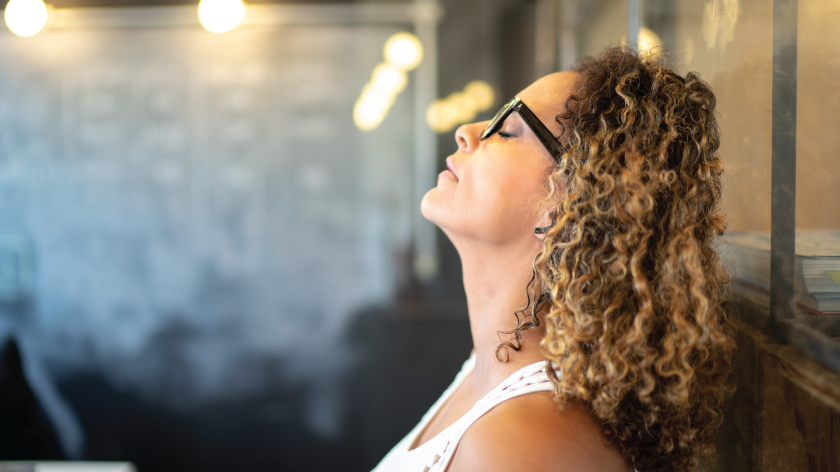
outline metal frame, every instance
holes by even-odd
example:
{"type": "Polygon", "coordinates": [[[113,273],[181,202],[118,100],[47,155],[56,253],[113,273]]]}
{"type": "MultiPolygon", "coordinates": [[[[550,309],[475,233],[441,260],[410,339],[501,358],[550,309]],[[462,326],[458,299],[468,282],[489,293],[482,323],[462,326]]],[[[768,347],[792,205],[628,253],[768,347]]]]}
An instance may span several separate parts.
{"type": "Polygon", "coordinates": [[[535,4],[534,58],[535,64],[535,78],[539,78],[556,71],[559,63],[557,60],[559,43],[558,42],[559,35],[557,30],[559,17],[558,13],[559,7],[559,0],[537,0],[535,4]]]}
{"type": "Polygon", "coordinates": [[[770,307],[771,315],[775,320],[792,319],[795,241],[796,169],[797,45],[798,0],[774,0],[773,11],[773,55],[772,100],[771,249],[771,294],[770,307]]]}
{"type": "Polygon", "coordinates": [[[560,70],[568,70],[574,65],[577,60],[578,49],[577,36],[577,26],[581,17],[580,13],[581,7],[581,0],[560,0],[560,7],[558,8],[560,31],[559,33],[558,62],[560,70]]]}
{"type": "Polygon", "coordinates": [[[427,126],[425,118],[426,105],[437,98],[438,59],[437,54],[437,25],[444,13],[436,0],[415,0],[412,8],[415,33],[424,46],[425,58],[415,73],[415,86],[414,90],[415,110],[414,202],[413,207],[413,231],[414,253],[413,269],[416,276],[425,281],[432,279],[439,273],[440,262],[437,241],[437,228],[421,215],[420,204],[426,192],[435,185],[437,169],[438,139],[435,133],[427,126]]]}
{"type": "Polygon", "coordinates": [[[638,49],[638,37],[644,22],[643,17],[643,0],[627,0],[628,16],[627,37],[626,35],[628,45],[635,45],[638,49]]]}

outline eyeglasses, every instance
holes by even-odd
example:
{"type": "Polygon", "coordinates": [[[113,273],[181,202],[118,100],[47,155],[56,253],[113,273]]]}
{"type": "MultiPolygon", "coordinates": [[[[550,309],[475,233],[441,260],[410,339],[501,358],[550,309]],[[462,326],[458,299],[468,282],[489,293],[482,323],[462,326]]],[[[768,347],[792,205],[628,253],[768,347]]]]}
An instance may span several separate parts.
{"type": "Polygon", "coordinates": [[[515,97],[503,106],[491,121],[481,135],[479,140],[485,140],[500,129],[503,122],[511,112],[516,111],[521,117],[549,152],[553,158],[558,159],[564,150],[557,139],[551,132],[527,106],[517,97],[515,97]]]}

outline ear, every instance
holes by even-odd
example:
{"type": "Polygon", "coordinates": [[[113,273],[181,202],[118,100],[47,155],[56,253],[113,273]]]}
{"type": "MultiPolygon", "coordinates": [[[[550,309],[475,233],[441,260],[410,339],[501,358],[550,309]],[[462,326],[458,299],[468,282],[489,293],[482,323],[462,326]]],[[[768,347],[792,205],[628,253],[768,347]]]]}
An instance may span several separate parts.
{"type": "Polygon", "coordinates": [[[545,239],[547,231],[552,227],[553,223],[552,219],[548,211],[545,211],[542,218],[537,222],[538,226],[536,226],[534,232],[536,237],[541,241],[545,239]]]}

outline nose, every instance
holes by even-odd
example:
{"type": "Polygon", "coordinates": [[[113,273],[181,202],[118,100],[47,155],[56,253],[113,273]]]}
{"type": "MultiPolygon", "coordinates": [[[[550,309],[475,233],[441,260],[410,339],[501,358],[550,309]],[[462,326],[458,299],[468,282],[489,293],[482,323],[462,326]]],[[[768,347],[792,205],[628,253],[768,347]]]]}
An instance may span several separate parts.
{"type": "Polygon", "coordinates": [[[469,153],[473,153],[478,147],[480,142],[479,140],[480,134],[488,122],[477,122],[460,126],[456,131],[455,136],[458,147],[459,150],[469,153]]]}

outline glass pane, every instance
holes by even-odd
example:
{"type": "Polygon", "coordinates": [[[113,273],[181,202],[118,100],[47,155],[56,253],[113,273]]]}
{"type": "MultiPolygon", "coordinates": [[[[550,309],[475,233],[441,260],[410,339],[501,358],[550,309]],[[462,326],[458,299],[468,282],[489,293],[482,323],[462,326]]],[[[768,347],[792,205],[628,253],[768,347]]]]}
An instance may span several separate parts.
{"type": "MultiPolygon", "coordinates": [[[[721,1],[667,0],[643,1],[643,28],[637,41],[641,48],[660,45],[680,73],[696,72],[712,86],[717,96],[717,109],[722,140],[720,152],[725,168],[723,183],[723,208],[727,217],[728,238],[719,246],[733,273],[734,310],[738,319],[766,319],[769,312],[770,266],[769,233],[771,222],[771,172],[773,33],[773,0],[725,0],[721,1]]],[[[751,328],[747,327],[738,334],[738,344],[743,348],[735,362],[739,393],[727,408],[724,425],[719,432],[717,470],[749,470],[751,466],[754,434],[752,426],[756,410],[754,397],[757,387],[753,382],[755,343],[745,332],[751,328]]],[[[599,36],[600,44],[591,44],[593,34],[584,32],[579,35],[582,50],[592,53],[609,43],[605,35],[599,36]]],[[[606,23],[610,17],[604,13],[599,23],[606,23]]],[[[587,24],[600,24],[591,18],[587,24]]]]}
{"type": "Polygon", "coordinates": [[[840,143],[840,75],[840,0],[799,0],[798,65],[797,139],[796,226],[797,231],[795,277],[795,315],[800,321],[830,336],[840,337],[840,212],[837,207],[840,200],[840,161],[838,154],[840,143]]]}
{"type": "MultiPolygon", "coordinates": [[[[672,59],[684,72],[695,71],[711,84],[718,98],[717,106],[721,136],[721,154],[725,170],[723,182],[723,204],[728,226],[727,242],[719,246],[733,273],[734,312],[739,319],[758,318],[765,319],[769,311],[770,262],[769,239],[771,208],[771,174],[773,1],[769,0],[677,1],[653,0],[645,3],[645,24],[660,37],[672,59]]],[[[738,393],[727,410],[724,425],[718,433],[718,470],[748,470],[752,460],[752,419],[756,410],[752,395],[756,388],[751,382],[752,364],[740,364],[736,361],[738,393]]],[[[751,340],[740,332],[738,342],[742,349],[739,355],[748,360],[755,355],[749,348],[751,340]]]]}
{"type": "Polygon", "coordinates": [[[697,71],[713,86],[718,99],[719,124],[722,133],[721,154],[725,166],[723,199],[729,231],[769,231],[770,227],[772,60],[772,0],[747,0],[743,1],[704,2],[686,1],[677,2],[673,45],[667,45],[676,63],[682,65],[684,71],[697,71]]]}
{"type": "Polygon", "coordinates": [[[728,234],[721,251],[733,273],[736,291],[760,318],[765,318],[769,310],[770,268],[769,236],[771,211],[772,57],[773,31],[772,0],[682,1],[650,0],[644,3],[644,34],[652,35],[662,45],[676,68],[684,73],[696,71],[712,86],[716,94],[721,140],[720,152],[725,168],[723,183],[723,208],[727,218],[728,234]]]}

